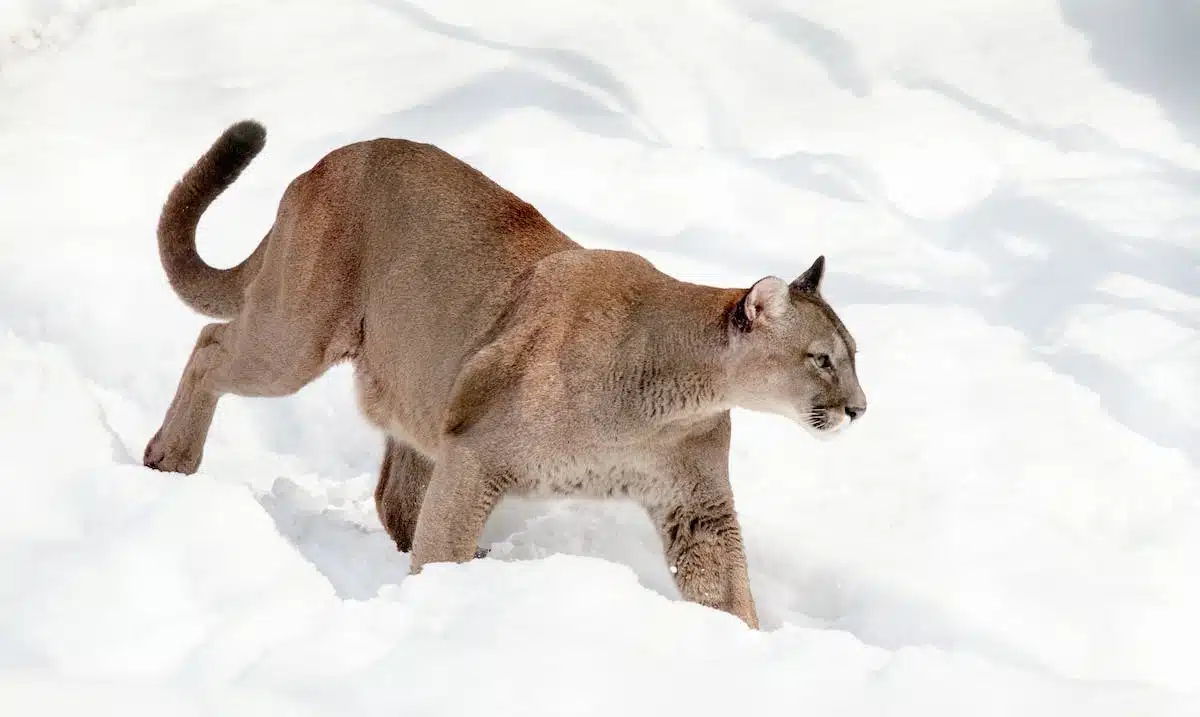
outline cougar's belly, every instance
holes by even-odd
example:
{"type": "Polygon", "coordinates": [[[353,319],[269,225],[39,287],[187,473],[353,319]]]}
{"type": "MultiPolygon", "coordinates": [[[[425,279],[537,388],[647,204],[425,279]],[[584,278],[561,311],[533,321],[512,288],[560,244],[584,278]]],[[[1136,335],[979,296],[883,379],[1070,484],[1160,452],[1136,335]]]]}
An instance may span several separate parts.
{"type": "Polygon", "coordinates": [[[358,405],[365,418],[378,428],[396,440],[417,450],[431,458],[436,458],[440,437],[440,421],[436,406],[422,406],[421,396],[407,395],[391,380],[387,370],[375,367],[361,359],[356,362],[355,382],[358,405]]]}

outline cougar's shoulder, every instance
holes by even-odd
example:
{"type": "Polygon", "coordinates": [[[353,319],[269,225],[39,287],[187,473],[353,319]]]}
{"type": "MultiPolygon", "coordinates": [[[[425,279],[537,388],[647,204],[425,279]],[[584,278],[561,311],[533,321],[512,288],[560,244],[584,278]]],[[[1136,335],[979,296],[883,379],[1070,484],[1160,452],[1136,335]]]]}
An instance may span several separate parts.
{"type": "Polygon", "coordinates": [[[710,350],[718,350],[723,298],[710,289],[682,283],[661,272],[643,257],[632,252],[600,249],[576,249],[548,255],[531,266],[511,287],[509,302],[493,327],[476,343],[457,378],[444,427],[448,434],[462,434],[490,411],[509,412],[503,425],[553,424],[556,416],[581,436],[602,425],[616,436],[635,430],[646,417],[667,415],[661,406],[644,406],[648,389],[651,401],[667,398],[661,390],[680,370],[695,379],[700,367],[717,363],[711,355],[698,355],[696,342],[687,339],[709,331],[710,350]]]}
{"type": "Polygon", "coordinates": [[[471,342],[454,383],[442,430],[449,435],[461,435],[476,425],[484,414],[510,399],[514,389],[527,380],[552,379],[553,367],[544,360],[547,355],[563,347],[579,305],[575,297],[588,291],[589,285],[605,281],[599,274],[582,275],[578,269],[587,263],[596,250],[570,249],[550,254],[532,263],[506,286],[497,287],[492,300],[501,305],[493,312],[495,320],[471,342]]]}

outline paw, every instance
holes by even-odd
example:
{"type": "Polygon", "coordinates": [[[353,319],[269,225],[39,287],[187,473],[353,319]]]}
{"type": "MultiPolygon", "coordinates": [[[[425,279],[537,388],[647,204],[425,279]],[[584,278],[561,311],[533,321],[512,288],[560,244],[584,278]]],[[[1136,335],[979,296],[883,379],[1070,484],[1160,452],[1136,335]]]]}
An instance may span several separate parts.
{"type": "Polygon", "coordinates": [[[201,458],[200,454],[178,449],[170,445],[164,440],[160,429],[146,446],[143,456],[143,465],[149,468],[164,472],[173,472],[188,475],[195,473],[198,468],[201,458]]]}

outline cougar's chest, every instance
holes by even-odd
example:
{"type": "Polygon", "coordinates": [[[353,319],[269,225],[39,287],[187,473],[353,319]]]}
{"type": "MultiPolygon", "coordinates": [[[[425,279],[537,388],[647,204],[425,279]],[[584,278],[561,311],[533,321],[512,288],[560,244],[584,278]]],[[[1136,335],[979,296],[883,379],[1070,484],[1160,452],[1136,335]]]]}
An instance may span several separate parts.
{"type": "Polygon", "coordinates": [[[514,487],[514,492],[536,498],[639,499],[654,491],[657,473],[651,461],[633,451],[578,450],[551,457],[531,460],[521,472],[522,476],[514,487]]]}

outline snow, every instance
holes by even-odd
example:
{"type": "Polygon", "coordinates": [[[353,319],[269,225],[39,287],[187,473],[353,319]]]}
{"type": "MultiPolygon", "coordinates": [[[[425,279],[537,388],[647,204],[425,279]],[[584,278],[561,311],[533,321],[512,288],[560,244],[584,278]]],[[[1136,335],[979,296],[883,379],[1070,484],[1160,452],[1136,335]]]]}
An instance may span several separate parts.
{"type": "Polygon", "coordinates": [[[1200,244],[1200,111],[1177,27],[1200,20],[1126,2],[838,2],[695,0],[682,4],[588,0],[564,9],[534,2],[274,1],[4,0],[0,5],[0,482],[0,707],[13,714],[481,714],[1200,715],[1200,244]],[[200,252],[222,267],[243,259],[272,218],[282,187],[332,147],[385,134],[438,143],[530,201],[583,244],[634,249],[681,278],[731,286],[804,270],[820,252],[829,258],[825,292],[856,337],[870,413],[841,439],[817,443],[782,418],[736,412],[731,474],[763,631],[680,599],[647,518],[631,504],[505,501],[484,530],[491,556],[465,565],[431,566],[416,578],[378,525],[371,498],[383,441],[356,413],[348,370],[341,366],[289,399],[223,399],[199,474],[185,478],[142,469],[140,452],[161,419],[202,319],[172,296],[159,266],[152,231],[166,190],[227,124],[247,116],[267,124],[268,147],[201,222],[200,252]]]}

